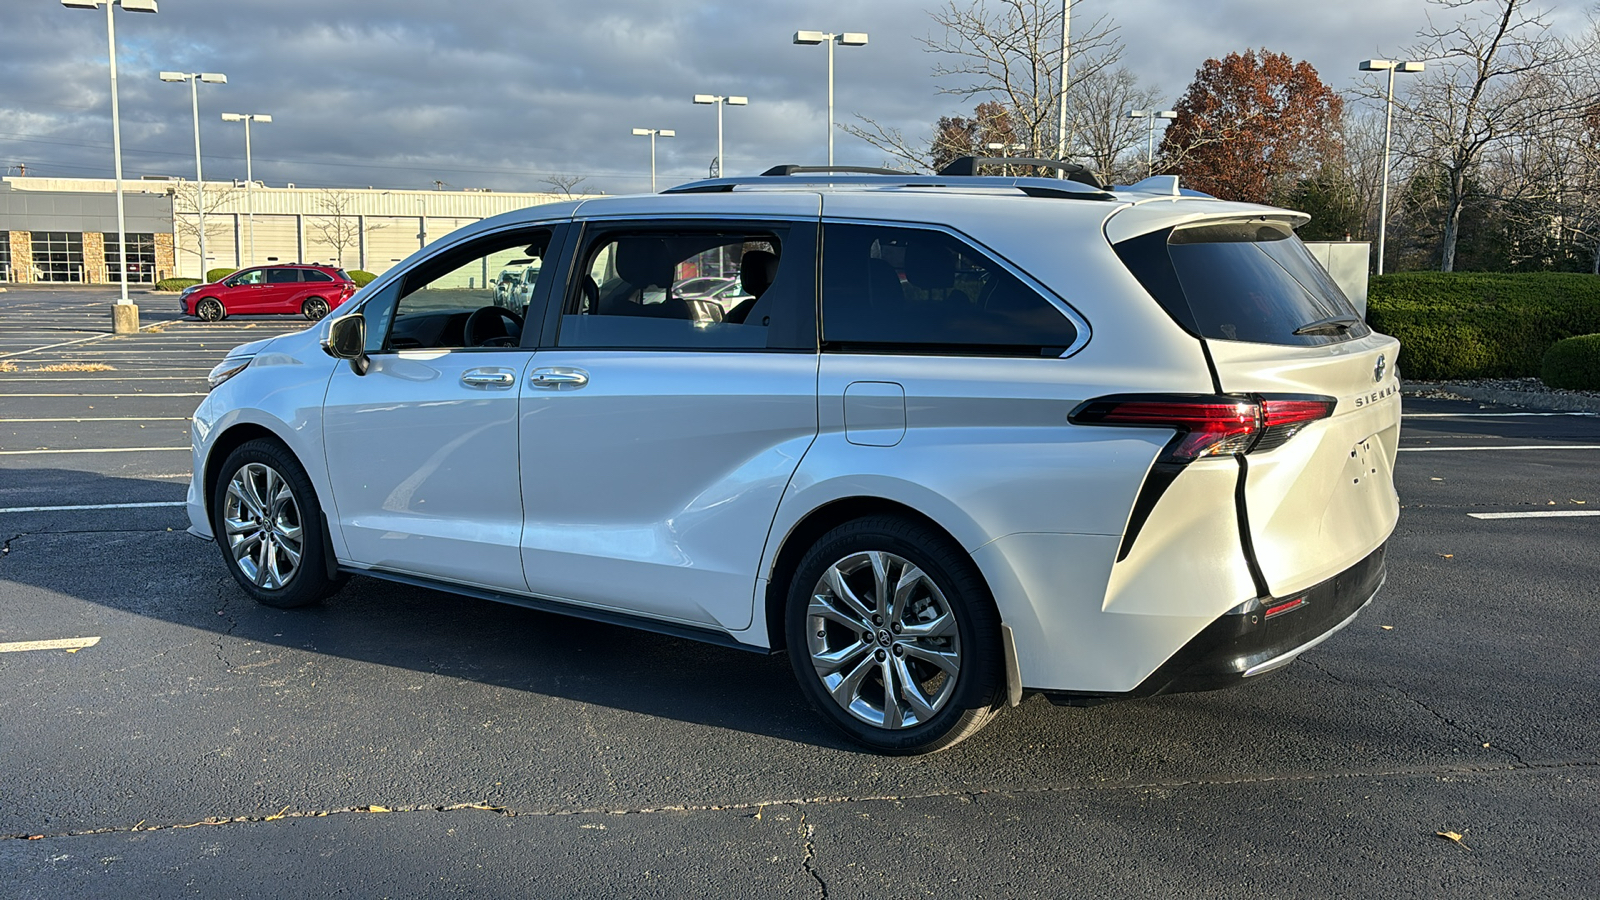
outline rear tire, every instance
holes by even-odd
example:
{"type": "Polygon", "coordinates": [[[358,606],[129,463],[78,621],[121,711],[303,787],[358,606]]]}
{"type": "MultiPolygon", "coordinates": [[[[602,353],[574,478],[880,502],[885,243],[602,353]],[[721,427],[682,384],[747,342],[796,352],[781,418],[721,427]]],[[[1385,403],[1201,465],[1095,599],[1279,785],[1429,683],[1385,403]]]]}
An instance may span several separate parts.
{"type": "Polygon", "coordinates": [[[326,316],[330,308],[328,302],[322,297],[312,297],[305,300],[302,305],[302,313],[307,320],[315,322],[326,316]]]}
{"type": "Polygon", "coordinates": [[[304,469],[287,448],[277,441],[263,438],[247,442],[230,453],[221,467],[212,500],[212,528],[229,572],[245,592],[263,604],[281,609],[314,604],[335,591],[342,582],[329,576],[327,563],[331,549],[325,545],[321,506],[304,469]]]}
{"type": "Polygon", "coordinates": [[[789,587],[785,624],[790,660],[802,692],[823,717],[849,738],[882,753],[900,755],[931,753],[948,748],[977,732],[993,718],[1002,704],[1004,683],[999,618],[988,589],[970,556],[944,534],[919,522],[892,516],[874,516],[845,523],[824,534],[803,558],[789,587]]]}
{"type": "Polygon", "coordinates": [[[208,297],[202,299],[196,304],[195,313],[196,317],[203,321],[212,322],[219,321],[226,317],[226,311],[221,303],[215,298],[208,297]]]}

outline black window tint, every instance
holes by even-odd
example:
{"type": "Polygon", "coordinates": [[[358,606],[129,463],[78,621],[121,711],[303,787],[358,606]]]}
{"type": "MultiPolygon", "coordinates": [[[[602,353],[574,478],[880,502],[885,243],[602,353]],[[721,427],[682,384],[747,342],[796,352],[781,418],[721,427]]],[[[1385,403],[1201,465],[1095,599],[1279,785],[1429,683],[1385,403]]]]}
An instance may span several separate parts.
{"type": "Polygon", "coordinates": [[[1076,342],[1077,330],[1071,321],[1040,294],[965,243],[944,232],[870,225],[824,224],[822,334],[825,349],[977,355],[1059,356],[1076,342]]]}
{"type": "Polygon", "coordinates": [[[814,230],[806,224],[690,225],[631,230],[602,227],[591,232],[577,265],[556,343],[562,347],[653,349],[815,349],[815,327],[814,230]],[[692,288],[710,278],[738,281],[741,290],[706,296],[692,288]]]}
{"type": "Polygon", "coordinates": [[[1211,339],[1286,345],[1318,345],[1362,337],[1370,332],[1341,290],[1287,225],[1257,221],[1203,225],[1147,235],[1118,244],[1116,249],[1125,264],[1174,319],[1194,334],[1211,339]],[[1296,330],[1314,322],[1336,318],[1353,319],[1350,330],[1294,334],[1296,330]]]}
{"type": "Polygon", "coordinates": [[[307,269],[309,270],[301,270],[302,274],[302,280],[309,282],[330,282],[334,281],[333,277],[321,271],[307,269]]]}
{"type": "Polygon", "coordinates": [[[271,284],[295,283],[300,281],[299,270],[291,269],[274,268],[267,270],[267,274],[266,283],[271,284]]]}

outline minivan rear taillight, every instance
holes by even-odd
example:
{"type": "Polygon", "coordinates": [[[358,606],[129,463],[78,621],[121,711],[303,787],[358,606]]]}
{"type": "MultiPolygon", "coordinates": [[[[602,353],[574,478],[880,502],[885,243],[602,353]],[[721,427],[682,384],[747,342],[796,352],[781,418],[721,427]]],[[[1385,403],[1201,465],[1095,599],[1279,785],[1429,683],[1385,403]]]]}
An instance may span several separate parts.
{"type": "Polygon", "coordinates": [[[1184,464],[1203,457],[1239,454],[1269,450],[1282,445],[1310,423],[1331,415],[1336,405],[1335,398],[1300,395],[1225,395],[1123,394],[1092,399],[1078,406],[1068,418],[1073,424],[1165,428],[1179,432],[1163,453],[1163,461],[1184,464]]]}

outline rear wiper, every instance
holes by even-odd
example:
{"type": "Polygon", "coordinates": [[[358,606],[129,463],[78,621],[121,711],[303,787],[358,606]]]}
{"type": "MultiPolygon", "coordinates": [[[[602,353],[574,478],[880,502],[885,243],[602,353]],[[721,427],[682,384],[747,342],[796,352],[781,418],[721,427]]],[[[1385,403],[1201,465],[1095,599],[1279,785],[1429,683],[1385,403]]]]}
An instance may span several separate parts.
{"type": "Polygon", "coordinates": [[[1298,335],[1344,333],[1362,321],[1360,317],[1349,315],[1339,315],[1317,320],[1295,329],[1293,334],[1298,335]]]}

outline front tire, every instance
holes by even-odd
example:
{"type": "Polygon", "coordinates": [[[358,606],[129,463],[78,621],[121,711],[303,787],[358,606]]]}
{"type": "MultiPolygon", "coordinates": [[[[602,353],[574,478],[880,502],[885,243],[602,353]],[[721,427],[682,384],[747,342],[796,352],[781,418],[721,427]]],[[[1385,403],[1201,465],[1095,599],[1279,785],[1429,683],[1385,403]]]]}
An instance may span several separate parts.
{"type": "Polygon", "coordinates": [[[322,297],[312,297],[305,300],[302,305],[302,313],[307,320],[315,322],[326,316],[330,308],[328,302],[322,297]]]}
{"type": "Polygon", "coordinates": [[[785,624],[790,661],[803,693],[824,718],[851,739],[886,754],[909,755],[941,751],[976,733],[997,713],[1002,701],[1003,676],[999,618],[985,584],[969,555],[943,534],[923,524],[897,517],[876,516],[845,523],[826,533],[803,558],[789,587],[785,624]]]}
{"type": "Polygon", "coordinates": [[[210,322],[219,321],[226,317],[226,312],[220,301],[214,298],[208,297],[202,299],[196,304],[195,313],[196,317],[203,321],[210,322]]]}
{"type": "Polygon", "coordinates": [[[212,507],[213,531],[229,571],[242,589],[260,603],[277,608],[299,607],[318,602],[338,588],[338,582],[328,576],[326,563],[331,550],[325,545],[320,504],[303,467],[283,445],[271,439],[255,439],[236,448],[225,460],[214,488],[212,507]]]}

